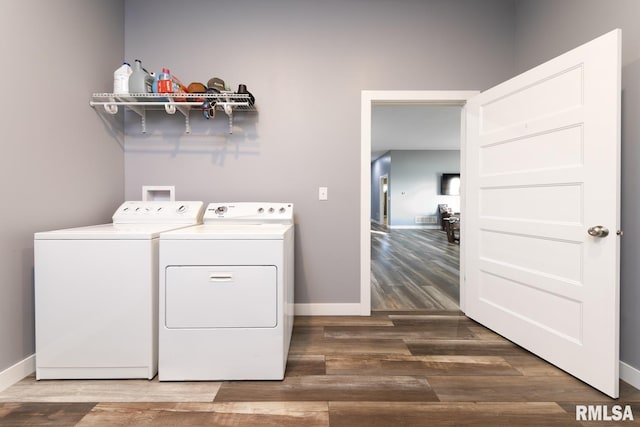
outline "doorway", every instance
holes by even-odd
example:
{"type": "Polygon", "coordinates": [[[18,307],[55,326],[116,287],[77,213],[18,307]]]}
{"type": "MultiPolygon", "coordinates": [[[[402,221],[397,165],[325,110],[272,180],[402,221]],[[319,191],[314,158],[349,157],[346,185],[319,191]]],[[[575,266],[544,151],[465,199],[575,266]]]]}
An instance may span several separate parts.
{"type": "MultiPolygon", "coordinates": [[[[467,100],[480,92],[474,91],[363,91],[361,98],[361,227],[360,231],[361,239],[361,290],[360,315],[370,315],[371,311],[371,236],[370,226],[371,214],[371,170],[370,166],[371,154],[371,111],[373,105],[384,104],[396,104],[401,105],[411,104],[456,105],[463,106],[467,100]]],[[[461,235],[460,258],[460,308],[464,311],[464,264],[462,255],[464,251],[464,235],[461,235]]],[[[461,170],[464,170],[465,152],[464,143],[461,147],[461,170]]],[[[464,133],[464,107],[462,113],[462,130],[464,133]]],[[[460,212],[464,209],[464,200],[461,201],[460,212]]]]}
{"type": "Polygon", "coordinates": [[[461,105],[414,103],[416,104],[376,103],[372,107],[372,137],[371,168],[372,188],[371,239],[372,309],[378,311],[434,310],[443,311],[457,311],[459,307],[459,247],[457,243],[457,224],[451,227],[449,219],[456,219],[460,204],[459,187],[450,188],[451,178],[460,176],[461,105]],[[385,219],[385,203],[393,199],[393,206],[388,202],[385,219]]]}
{"type": "Polygon", "coordinates": [[[384,175],[380,177],[379,193],[380,207],[379,211],[380,213],[380,224],[384,227],[388,226],[388,175],[384,175]]]}
{"type": "MultiPolygon", "coordinates": [[[[463,106],[463,135],[461,149],[461,168],[464,197],[462,201],[460,306],[465,315],[614,398],[619,397],[619,241],[602,228],[619,226],[621,53],[620,30],[614,30],[481,93],[459,100],[463,106]],[[545,143],[556,152],[561,141],[567,155],[555,163],[561,156],[548,156],[545,143]],[[570,273],[558,269],[576,265],[570,273]]],[[[365,235],[369,195],[366,163],[370,140],[371,104],[380,98],[388,100],[390,96],[374,92],[363,92],[361,100],[362,193],[361,267],[367,267],[369,255],[365,235]]],[[[370,312],[369,273],[362,268],[361,301],[363,313],[370,312]]]]}

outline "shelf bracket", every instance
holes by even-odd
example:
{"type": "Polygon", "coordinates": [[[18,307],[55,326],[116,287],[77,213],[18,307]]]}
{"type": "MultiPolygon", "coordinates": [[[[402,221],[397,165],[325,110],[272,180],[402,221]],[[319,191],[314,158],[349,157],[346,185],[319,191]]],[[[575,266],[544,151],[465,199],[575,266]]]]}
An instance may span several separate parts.
{"type": "Polygon", "coordinates": [[[224,104],[224,112],[228,115],[229,119],[229,134],[233,134],[233,107],[229,104],[224,104]]]}
{"type": "Polygon", "coordinates": [[[131,105],[126,106],[132,111],[138,114],[141,118],[141,132],[146,135],[146,110],[137,106],[131,105]]]}
{"type": "Polygon", "coordinates": [[[192,110],[188,107],[180,106],[176,106],[177,110],[184,115],[185,119],[185,134],[189,134],[191,133],[190,122],[190,110],[192,110]]]}
{"type": "Polygon", "coordinates": [[[118,110],[118,106],[115,104],[113,104],[105,103],[103,106],[106,112],[113,115],[117,114],[118,110]]]}
{"type": "Polygon", "coordinates": [[[176,107],[174,103],[171,102],[169,103],[164,104],[164,107],[167,114],[175,114],[176,110],[176,107]]]}

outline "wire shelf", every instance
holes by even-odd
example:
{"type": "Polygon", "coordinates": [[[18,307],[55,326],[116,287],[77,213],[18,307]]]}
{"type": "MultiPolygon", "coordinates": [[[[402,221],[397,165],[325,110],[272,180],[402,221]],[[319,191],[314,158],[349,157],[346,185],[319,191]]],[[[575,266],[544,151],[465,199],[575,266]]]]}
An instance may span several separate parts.
{"type": "Polygon", "coordinates": [[[215,110],[224,112],[229,117],[229,133],[233,133],[233,115],[234,111],[245,112],[253,112],[257,111],[251,99],[251,95],[228,92],[220,93],[133,93],[127,94],[105,93],[93,93],[90,102],[91,107],[97,107],[102,106],[108,114],[117,114],[120,105],[138,114],[141,118],[142,133],[146,133],[146,110],[164,110],[168,114],[174,114],[177,110],[185,116],[185,133],[191,133],[189,112],[194,109],[202,112],[204,102],[208,100],[210,104],[215,104],[215,110]]]}

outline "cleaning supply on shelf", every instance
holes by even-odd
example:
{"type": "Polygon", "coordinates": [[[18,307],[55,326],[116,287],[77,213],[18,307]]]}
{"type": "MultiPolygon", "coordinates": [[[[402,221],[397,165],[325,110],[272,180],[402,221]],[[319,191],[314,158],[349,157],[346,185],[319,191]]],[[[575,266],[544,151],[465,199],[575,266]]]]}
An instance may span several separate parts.
{"type": "Polygon", "coordinates": [[[168,68],[163,68],[162,71],[158,74],[157,83],[157,93],[173,93],[173,81],[172,77],[168,68]]]}
{"type": "MultiPolygon", "coordinates": [[[[188,88],[184,85],[178,77],[172,74],[173,93],[189,93],[189,92],[188,88]]],[[[187,98],[179,97],[175,97],[174,100],[180,102],[185,102],[187,98]]]]}
{"type": "MultiPolygon", "coordinates": [[[[160,76],[161,73],[159,73],[151,72],[150,75],[152,79],[152,88],[151,92],[155,94],[159,94],[158,88],[158,84],[160,76]]],[[[164,98],[152,98],[152,101],[164,102],[168,102],[170,100],[167,98],[162,97],[164,98]]]]}
{"type": "Polygon", "coordinates": [[[151,72],[150,74],[152,78],[152,93],[158,93],[158,82],[159,74],[155,73],[156,72],[151,72]]]}
{"type": "Polygon", "coordinates": [[[188,89],[181,81],[177,76],[173,75],[172,74],[173,88],[173,92],[176,93],[188,93],[188,89]]]}
{"type": "Polygon", "coordinates": [[[132,72],[132,70],[128,62],[124,62],[114,73],[114,85],[113,92],[116,94],[129,94],[129,78],[132,72]]]}
{"type": "Polygon", "coordinates": [[[129,93],[147,93],[151,92],[151,88],[152,82],[151,78],[147,72],[143,69],[141,61],[142,60],[136,59],[134,63],[133,69],[131,74],[129,77],[129,93]]]}

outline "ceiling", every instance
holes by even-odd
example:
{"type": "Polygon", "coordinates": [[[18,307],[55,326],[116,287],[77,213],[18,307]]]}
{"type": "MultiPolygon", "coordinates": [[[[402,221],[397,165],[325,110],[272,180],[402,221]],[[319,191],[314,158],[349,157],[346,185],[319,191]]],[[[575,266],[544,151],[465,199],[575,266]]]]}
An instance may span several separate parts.
{"type": "Polygon", "coordinates": [[[460,150],[461,106],[457,105],[392,104],[380,104],[372,106],[371,160],[376,159],[389,150],[460,150]]]}

